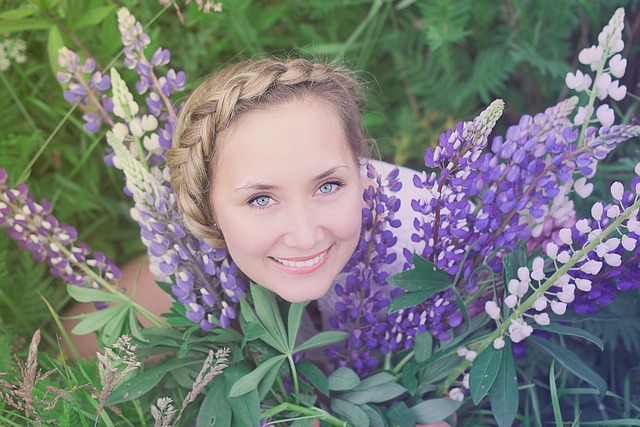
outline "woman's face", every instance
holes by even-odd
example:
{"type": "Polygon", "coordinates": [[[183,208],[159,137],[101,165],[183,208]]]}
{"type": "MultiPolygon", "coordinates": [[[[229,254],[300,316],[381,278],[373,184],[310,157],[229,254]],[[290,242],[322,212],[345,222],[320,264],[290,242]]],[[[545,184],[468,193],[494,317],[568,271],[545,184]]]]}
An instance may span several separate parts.
{"type": "Polygon", "coordinates": [[[329,105],[312,98],[305,98],[267,109],[246,113],[232,126],[219,135],[219,151],[211,194],[211,202],[218,226],[222,231],[230,254],[240,269],[252,280],[293,303],[322,298],[353,253],[360,237],[363,182],[358,165],[347,142],[339,117],[329,105]]]}

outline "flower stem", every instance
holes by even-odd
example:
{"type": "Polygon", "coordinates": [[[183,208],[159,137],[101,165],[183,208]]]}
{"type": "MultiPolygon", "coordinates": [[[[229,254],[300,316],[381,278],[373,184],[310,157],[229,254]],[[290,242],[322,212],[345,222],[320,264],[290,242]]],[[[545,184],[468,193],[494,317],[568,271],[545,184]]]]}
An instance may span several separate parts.
{"type": "Polygon", "coordinates": [[[276,406],[263,412],[260,419],[267,419],[279,413],[286,411],[294,411],[304,415],[313,416],[330,424],[341,427],[347,427],[351,425],[346,422],[341,420],[331,415],[327,412],[319,408],[313,407],[305,407],[287,402],[276,406]]]}
{"type": "Polygon", "coordinates": [[[593,86],[592,86],[588,104],[587,103],[584,120],[581,127],[579,137],[577,141],[578,145],[578,148],[581,148],[584,142],[584,138],[587,129],[591,120],[591,118],[594,109],[595,99],[597,95],[598,89],[597,83],[599,78],[602,74],[604,70],[605,63],[609,55],[609,48],[607,47],[604,51],[602,56],[602,60],[596,72],[593,82],[593,86]]]}
{"type": "MultiPolygon", "coordinates": [[[[578,252],[549,278],[528,298],[490,335],[484,340],[480,344],[475,350],[478,355],[492,344],[495,339],[503,335],[507,330],[513,320],[518,318],[532,306],[534,302],[548,290],[562,276],[569,271],[570,268],[580,261],[609,235],[619,227],[635,210],[640,209],[640,199],[627,209],[592,241],[578,252]]],[[[465,370],[469,368],[472,362],[465,359],[456,367],[440,386],[437,391],[437,395],[443,395],[453,383],[465,370]]]]}
{"type": "Polygon", "coordinates": [[[295,400],[296,404],[299,404],[299,385],[297,372],[294,360],[292,354],[288,354],[287,356],[289,363],[293,379],[295,395],[295,400]]]}

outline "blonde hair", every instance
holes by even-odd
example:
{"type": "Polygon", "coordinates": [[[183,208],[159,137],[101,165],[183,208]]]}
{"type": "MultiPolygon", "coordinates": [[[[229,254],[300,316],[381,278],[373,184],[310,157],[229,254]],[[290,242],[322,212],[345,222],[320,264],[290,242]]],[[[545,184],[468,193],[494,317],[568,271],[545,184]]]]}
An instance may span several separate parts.
{"type": "Polygon", "coordinates": [[[210,201],[210,193],[215,172],[218,149],[216,142],[220,133],[234,124],[240,116],[248,112],[280,105],[293,100],[311,97],[327,103],[338,113],[346,137],[356,161],[369,155],[362,119],[360,86],[350,70],[344,67],[311,62],[304,59],[287,60],[263,59],[245,61],[225,68],[210,77],[194,90],[180,111],[175,125],[172,147],[166,152],[166,162],[171,171],[171,183],[176,195],[177,208],[189,230],[215,247],[225,247],[222,234],[216,225],[210,201]]]}

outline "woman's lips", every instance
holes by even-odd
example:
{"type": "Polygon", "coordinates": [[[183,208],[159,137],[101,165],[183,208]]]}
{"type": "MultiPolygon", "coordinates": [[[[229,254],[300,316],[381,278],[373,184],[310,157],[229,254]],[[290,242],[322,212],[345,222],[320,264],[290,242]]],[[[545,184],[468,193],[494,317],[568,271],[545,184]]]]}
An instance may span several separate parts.
{"type": "Polygon", "coordinates": [[[332,246],[321,253],[307,257],[286,258],[270,257],[278,268],[290,274],[308,274],[318,270],[321,266],[325,264],[332,246]]]}

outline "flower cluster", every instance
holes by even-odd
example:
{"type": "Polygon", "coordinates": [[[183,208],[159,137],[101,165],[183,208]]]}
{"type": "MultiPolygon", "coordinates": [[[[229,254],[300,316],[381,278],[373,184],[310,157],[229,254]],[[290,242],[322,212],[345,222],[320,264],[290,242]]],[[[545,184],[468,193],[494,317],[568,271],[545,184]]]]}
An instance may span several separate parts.
{"type": "Polygon", "coordinates": [[[390,193],[400,190],[402,183],[398,180],[399,170],[396,168],[383,178],[370,163],[366,174],[377,184],[367,188],[363,194],[366,206],[363,210],[363,222],[360,241],[353,255],[343,270],[345,274],[339,276],[335,289],[338,299],[335,305],[335,314],[328,319],[332,329],[348,331],[350,335],[342,347],[334,346],[327,351],[328,356],[335,361],[337,366],[351,366],[358,372],[362,374],[369,372],[378,364],[378,359],[372,353],[379,348],[386,353],[400,344],[404,338],[400,333],[391,337],[392,329],[397,315],[386,316],[386,310],[391,296],[396,295],[398,290],[391,290],[386,280],[390,275],[386,267],[396,260],[397,254],[389,251],[398,242],[391,229],[401,227],[400,221],[393,218],[400,205],[400,200],[390,193]]]}
{"type": "Polygon", "coordinates": [[[82,242],[77,242],[77,231],[69,225],[60,222],[51,214],[52,206],[47,200],[43,199],[37,202],[34,196],[30,194],[26,185],[21,183],[12,189],[8,188],[6,171],[0,167],[0,224],[11,238],[17,241],[21,248],[29,250],[37,261],[48,263],[52,276],[60,278],[69,284],[99,288],[98,278],[106,280],[108,284],[115,285],[121,274],[119,269],[112,260],[105,256],[102,252],[96,251],[92,253],[90,247],[82,242]]]}
{"type": "Polygon", "coordinates": [[[25,63],[27,58],[25,54],[26,46],[26,42],[21,39],[11,39],[10,38],[0,41],[0,72],[3,72],[9,69],[12,60],[19,64],[25,63]]]}

